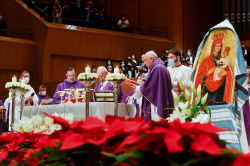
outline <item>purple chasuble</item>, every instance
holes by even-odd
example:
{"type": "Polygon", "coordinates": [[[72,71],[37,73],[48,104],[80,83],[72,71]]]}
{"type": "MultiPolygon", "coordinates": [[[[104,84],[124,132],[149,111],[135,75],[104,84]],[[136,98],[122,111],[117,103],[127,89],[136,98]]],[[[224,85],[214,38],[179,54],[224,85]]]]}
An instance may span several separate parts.
{"type": "MultiPolygon", "coordinates": [[[[121,84],[118,88],[118,103],[126,103],[127,94],[124,92],[122,85],[121,84]]],[[[114,87],[109,81],[104,88],[103,91],[113,91],[114,89],[114,87]]],[[[95,88],[94,87],[93,91],[100,91],[100,89],[102,86],[101,84],[102,80],[100,79],[97,84],[95,88]]],[[[93,98],[92,96],[92,101],[94,101],[93,98]]]]}
{"type": "Polygon", "coordinates": [[[153,62],[149,69],[149,73],[146,79],[144,84],[140,87],[141,92],[143,95],[142,107],[142,111],[144,114],[144,120],[147,124],[151,119],[151,104],[152,104],[157,107],[157,114],[162,118],[166,119],[172,113],[172,109],[165,109],[168,108],[174,108],[174,103],[172,93],[171,94],[172,87],[170,75],[163,61],[159,60],[155,60],[157,61],[153,62]]]}
{"type": "MultiPolygon", "coordinates": [[[[140,117],[140,111],[139,104],[137,104],[137,100],[135,99],[133,103],[136,107],[136,113],[135,117],[140,117]]],[[[133,92],[134,88],[132,88],[129,94],[128,95],[128,96],[132,96],[133,94],[133,92]]]]}
{"type": "MultiPolygon", "coordinates": [[[[79,82],[76,78],[74,82],[70,82],[66,80],[68,79],[65,79],[64,82],[60,83],[57,87],[53,97],[53,102],[51,103],[55,104],[59,104],[61,101],[60,93],[56,93],[59,91],[65,91],[65,89],[70,89],[72,87],[75,89],[85,88],[84,84],[81,82],[79,82]]],[[[64,101],[67,96],[68,98],[68,95],[69,94],[65,93],[63,99],[64,101]]]]}
{"type": "MultiPolygon", "coordinates": [[[[2,133],[2,117],[0,117],[0,136],[2,133]]],[[[2,101],[1,99],[0,101],[0,106],[4,106],[3,102],[2,101]]],[[[6,109],[3,109],[3,113],[4,114],[0,113],[4,116],[6,112],[6,109]]]]}
{"type": "MultiPolygon", "coordinates": [[[[52,98],[47,95],[48,94],[44,95],[44,96],[38,93],[37,92],[37,96],[39,100],[38,103],[39,106],[43,99],[46,99],[47,100],[52,98]]],[[[49,102],[49,104],[50,104],[50,103],[49,102]]]]}
{"type": "MultiPolygon", "coordinates": [[[[243,106],[242,109],[243,109],[244,121],[246,132],[248,143],[250,139],[250,110],[249,101],[247,100],[243,106]]],[[[250,92],[250,88],[248,89],[249,91],[250,92]]],[[[249,94],[250,97],[250,93],[249,94]]]]}

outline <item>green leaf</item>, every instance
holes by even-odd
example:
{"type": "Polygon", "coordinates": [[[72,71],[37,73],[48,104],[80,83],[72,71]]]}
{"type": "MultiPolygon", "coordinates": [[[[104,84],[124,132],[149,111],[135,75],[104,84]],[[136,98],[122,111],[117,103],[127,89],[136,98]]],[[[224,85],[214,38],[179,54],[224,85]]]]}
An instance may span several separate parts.
{"type": "Polygon", "coordinates": [[[133,158],[136,159],[142,159],[144,155],[144,154],[145,153],[134,150],[129,151],[127,152],[128,156],[133,158]]]}
{"type": "Polygon", "coordinates": [[[51,161],[62,160],[66,158],[67,156],[67,152],[65,151],[55,151],[55,152],[49,155],[47,159],[47,161],[51,161]]]}
{"type": "Polygon", "coordinates": [[[185,101],[185,97],[183,92],[181,92],[180,95],[180,101],[185,101]]]}
{"type": "Polygon", "coordinates": [[[192,118],[190,117],[188,117],[184,120],[187,121],[191,122],[192,120],[192,118]]]}

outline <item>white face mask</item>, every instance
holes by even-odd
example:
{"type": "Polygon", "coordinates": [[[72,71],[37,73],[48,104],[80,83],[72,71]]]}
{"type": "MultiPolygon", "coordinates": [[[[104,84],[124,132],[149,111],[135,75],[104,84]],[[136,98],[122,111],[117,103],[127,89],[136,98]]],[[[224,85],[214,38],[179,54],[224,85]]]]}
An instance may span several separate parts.
{"type": "Polygon", "coordinates": [[[46,91],[42,91],[41,94],[41,95],[45,96],[46,95],[46,91]]]}
{"type": "Polygon", "coordinates": [[[0,21],[2,18],[2,16],[0,16],[0,21]]]}
{"type": "Polygon", "coordinates": [[[25,83],[28,84],[29,82],[29,77],[24,77],[25,83]]]}

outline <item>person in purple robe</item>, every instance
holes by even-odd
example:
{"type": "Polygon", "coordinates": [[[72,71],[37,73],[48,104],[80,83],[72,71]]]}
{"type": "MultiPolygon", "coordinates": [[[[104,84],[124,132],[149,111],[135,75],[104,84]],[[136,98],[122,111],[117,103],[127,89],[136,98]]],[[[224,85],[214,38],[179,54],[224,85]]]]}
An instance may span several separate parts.
{"type": "Polygon", "coordinates": [[[2,134],[3,130],[3,121],[6,111],[5,107],[4,109],[4,105],[1,99],[0,102],[0,136],[2,134]]]}
{"type": "MultiPolygon", "coordinates": [[[[242,109],[243,109],[244,121],[246,132],[246,134],[248,142],[249,144],[250,138],[250,109],[249,100],[247,100],[243,106],[242,109]]],[[[250,95],[250,88],[248,89],[249,91],[249,97],[250,95]]]]}
{"type": "MultiPolygon", "coordinates": [[[[108,75],[108,71],[107,70],[104,66],[99,66],[97,70],[97,74],[100,79],[97,84],[93,90],[94,91],[113,91],[114,89],[114,87],[110,82],[106,81],[106,76],[108,75]]],[[[119,85],[118,90],[118,103],[126,103],[127,94],[124,91],[122,85],[119,85]]],[[[94,101],[93,95],[92,97],[92,101],[94,101]]]]}
{"type": "Polygon", "coordinates": [[[145,57],[145,63],[149,69],[149,73],[146,79],[144,84],[139,86],[134,84],[131,87],[136,89],[134,95],[132,96],[136,99],[140,99],[138,98],[143,97],[142,100],[142,112],[144,115],[144,121],[147,123],[151,120],[157,121],[161,119],[166,119],[172,112],[173,107],[174,109],[174,103],[172,93],[171,94],[172,87],[170,75],[163,61],[158,58],[157,54],[153,51],[150,51],[145,54],[144,59],[145,57]]]}
{"type": "MultiPolygon", "coordinates": [[[[55,104],[59,104],[61,102],[61,98],[60,93],[57,92],[60,91],[65,91],[65,89],[69,89],[72,88],[77,89],[81,89],[85,88],[85,86],[82,82],[78,81],[75,77],[75,69],[73,67],[69,67],[66,71],[66,77],[68,78],[63,81],[65,82],[60,83],[57,87],[53,97],[53,102],[51,103],[55,104]]],[[[64,101],[67,96],[68,98],[68,94],[66,92],[63,97],[63,99],[64,101]]]]}
{"type": "Polygon", "coordinates": [[[40,85],[39,89],[39,93],[37,93],[38,100],[39,98],[38,105],[42,104],[40,105],[46,105],[51,103],[43,102],[52,98],[50,97],[46,94],[47,92],[46,86],[44,85],[40,85]]]}

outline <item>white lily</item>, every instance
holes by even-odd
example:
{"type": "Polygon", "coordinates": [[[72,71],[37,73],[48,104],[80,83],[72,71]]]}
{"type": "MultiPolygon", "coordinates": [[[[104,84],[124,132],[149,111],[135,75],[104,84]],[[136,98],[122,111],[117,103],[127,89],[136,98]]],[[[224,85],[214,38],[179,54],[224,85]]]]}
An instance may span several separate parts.
{"type": "Polygon", "coordinates": [[[186,88],[185,90],[185,94],[184,95],[186,100],[189,101],[190,94],[188,90],[186,88]]]}
{"type": "Polygon", "coordinates": [[[179,102],[179,99],[177,94],[172,90],[172,94],[175,101],[175,102],[179,102]]]}
{"type": "Polygon", "coordinates": [[[201,85],[199,84],[197,91],[197,96],[198,98],[201,94],[201,85]]]}
{"type": "Polygon", "coordinates": [[[181,79],[179,81],[179,86],[182,91],[183,89],[183,83],[181,79]]]}
{"type": "Polygon", "coordinates": [[[201,100],[201,104],[205,104],[206,101],[208,96],[208,93],[206,93],[204,97],[203,95],[203,98],[201,100]]]}

